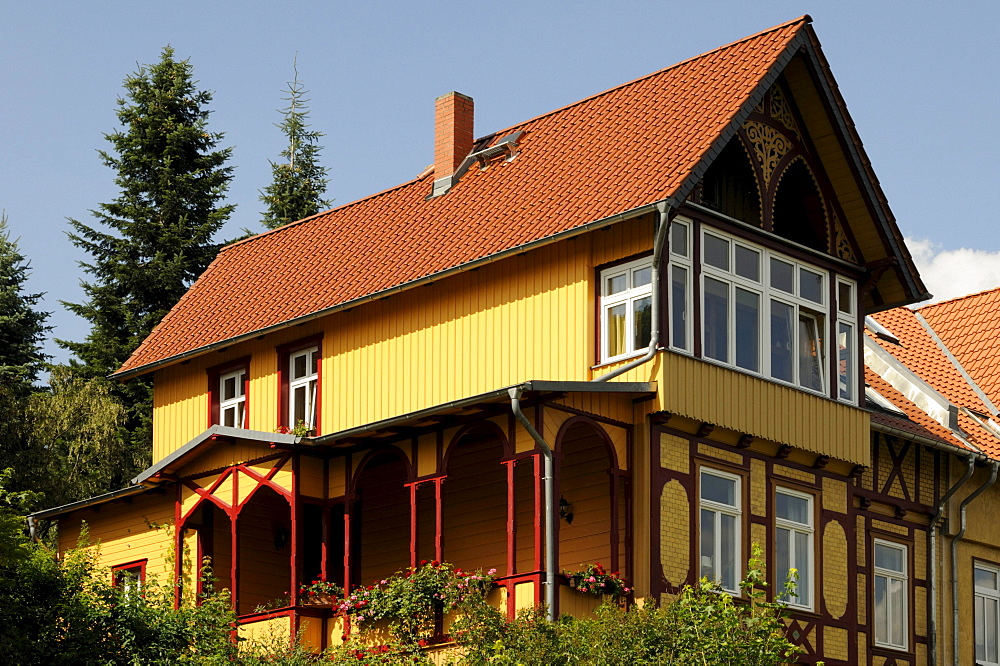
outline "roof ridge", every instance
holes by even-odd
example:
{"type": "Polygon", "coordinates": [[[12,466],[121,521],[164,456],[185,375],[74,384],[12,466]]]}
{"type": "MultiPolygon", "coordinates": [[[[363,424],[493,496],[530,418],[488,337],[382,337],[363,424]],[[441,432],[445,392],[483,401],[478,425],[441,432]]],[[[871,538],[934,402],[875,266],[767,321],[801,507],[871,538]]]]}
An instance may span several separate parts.
{"type": "Polygon", "coordinates": [[[1000,292],[1000,286],[998,286],[971,293],[947,299],[915,308],[911,308],[912,311],[919,312],[958,301],[972,298],[984,295],[993,292],[1000,292]]]}
{"type": "MultiPolygon", "coordinates": [[[[784,29],[797,23],[807,25],[812,23],[812,18],[808,13],[799,17],[771,27],[681,61],[592,95],[493,132],[485,134],[475,139],[473,143],[478,143],[496,136],[509,133],[524,126],[566,111],[631,86],[679,67],[774,32],[784,29]]],[[[234,242],[222,247],[220,253],[229,249],[293,226],[311,221],[319,217],[335,213],[385,195],[416,183],[426,177],[426,168],[416,177],[412,179],[337,207],[332,208],[315,214],[234,242]]]]}
{"type": "Polygon", "coordinates": [[[744,37],[724,45],[715,48],[631,80],[536,116],[494,133],[496,135],[508,130],[513,130],[534,122],[568,110],[583,104],[634,85],[646,80],[713,54],[736,46],[743,43],[783,29],[800,22],[804,25],[810,24],[812,20],[811,15],[805,14],[800,17],[744,37]]]}

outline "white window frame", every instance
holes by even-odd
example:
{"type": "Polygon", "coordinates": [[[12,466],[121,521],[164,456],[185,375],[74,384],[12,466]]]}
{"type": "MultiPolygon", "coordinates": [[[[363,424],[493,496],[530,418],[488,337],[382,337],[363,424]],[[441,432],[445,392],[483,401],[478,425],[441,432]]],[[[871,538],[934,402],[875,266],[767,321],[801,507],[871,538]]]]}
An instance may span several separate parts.
{"type": "MultiPolygon", "coordinates": [[[[698,232],[700,252],[697,260],[700,271],[696,289],[689,285],[685,294],[685,313],[691,312],[694,298],[699,299],[700,317],[697,328],[701,346],[700,357],[704,360],[827,397],[833,395],[842,402],[858,404],[858,374],[857,285],[855,281],[705,224],[696,225],[692,220],[676,218],[671,224],[686,226],[689,241],[693,232],[698,232]],[[716,358],[708,353],[713,340],[706,322],[711,310],[706,303],[706,283],[710,279],[726,284],[726,349],[714,351],[716,358]],[[757,298],[757,339],[756,364],[749,360],[749,353],[737,364],[737,342],[746,343],[746,336],[738,336],[737,311],[744,316],[751,310],[737,307],[737,289],[742,290],[744,299],[757,298]],[[774,376],[781,373],[771,362],[783,356],[772,351],[772,301],[787,307],[791,327],[787,362],[792,364],[787,376],[774,376]],[[705,260],[707,235],[727,242],[729,255],[728,268],[710,265],[705,260]],[[737,247],[757,253],[759,259],[757,279],[736,273],[737,247]],[[771,285],[772,258],[792,267],[792,287],[790,293],[771,285]],[[806,297],[804,286],[812,274],[821,277],[818,302],[806,297]],[[848,364],[843,374],[839,366],[831,378],[831,353],[848,364]],[[818,377],[813,373],[808,350],[818,346],[818,377]],[[849,294],[850,302],[841,310],[838,302],[842,285],[849,294]],[[838,343],[842,340],[846,343],[842,351],[838,343]],[[831,289],[837,296],[831,299],[831,289]]],[[[671,249],[667,269],[670,288],[666,301],[673,325],[673,267],[685,269],[691,282],[693,254],[685,247],[686,256],[671,249]]],[[[686,338],[687,347],[675,344],[671,334],[670,347],[689,354],[694,321],[689,321],[686,338]]]]}
{"type": "Polygon", "coordinates": [[[601,359],[602,363],[614,362],[644,353],[648,349],[649,341],[637,347],[635,343],[633,308],[635,302],[652,296],[652,282],[636,287],[632,286],[635,273],[645,269],[652,271],[652,257],[648,256],[643,258],[604,269],[600,273],[600,331],[601,359]],[[608,346],[610,338],[609,333],[609,318],[608,313],[610,309],[621,305],[625,307],[624,351],[614,355],[609,354],[608,346]],[[608,284],[611,278],[625,276],[627,285],[624,290],[613,294],[608,294],[608,284]]]}
{"type": "Polygon", "coordinates": [[[708,467],[701,467],[699,471],[699,481],[698,485],[699,499],[699,575],[704,577],[706,555],[702,550],[703,511],[711,512],[713,516],[714,542],[709,557],[713,564],[710,579],[720,583],[725,591],[736,596],[740,594],[739,586],[742,570],[742,476],[708,467]],[[734,504],[730,505],[703,498],[702,493],[702,480],[706,474],[734,482],[734,504]],[[732,550],[731,555],[734,563],[733,580],[727,585],[722,579],[721,563],[723,558],[722,545],[722,516],[729,516],[733,518],[734,532],[731,536],[732,550]]]}
{"type": "Polygon", "coordinates": [[[226,419],[226,411],[235,410],[236,418],[232,419],[235,424],[229,427],[248,428],[248,412],[246,408],[246,390],[247,368],[243,367],[220,375],[218,388],[219,402],[219,425],[225,425],[226,419]],[[226,399],[225,384],[230,379],[235,380],[236,394],[232,398],[226,399]]]}
{"type": "Polygon", "coordinates": [[[975,649],[976,663],[985,666],[1000,666],[1000,567],[976,561],[973,569],[974,593],[975,649]],[[981,570],[993,576],[995,583],[992,587],[980,586],[978,582],[977,570],[981,570]],[[992,621],[988,621],[986,611],[987,607],[992,607],[993,614],[992,621]]]}
{"type": "Polygon", "coordinates": [[[694,272],[692,258],[692,225],[687,221],[675,218],[671,222],[669,263],[667,270],[668,297],[664,300],[669,304],[668,327],[670,337],[669,344],[670,348],[689,353],[692,351],[693,323],[692,296],[694,272]],[[683,329],[684,344],[677,344],[676,330],[678,323],[674,315],[676,304],[674,300],[675,293],[674,286],[674,278],[675,268],[684,272],[685,278],[682,290],[683,294],[683,321],[681,325],[683,329]],[[685,233],[685,243],[674,245],[675,238],[674,231],[681,227],[685,233]]]}
{"type": "Polygon", "coordinates": [[[872,611],[874,641],[876,646],[886,648],[904,650],[908,649],[909,609],[909,549],[907,545],[875,538],[873,544],[872,554],[873,578],[872,611]],[[902,571],[876,566],[876,551],[880,547],[896,550],[902,553],[902,571]],[[876,604],[875,591],[880,578],[886,580],[886,604],[881,608],[876,604]],[[893,600],[889,585],[894,582],[899,583],[901,591],[897,600],[893,600]],[[892,637],[894,625],[897,625],[901,638],[897,643],[892,637]],[[879,626],[882,619],[890,636],[880,635],[879,626]]]}
{"type": "Polygon", "coordinates": [[[308,430],[316,427],[316,399],[318,388],[318,365],[321,361],[317,344],[288,353],[288,427],[295,428],[298,424],[298,420],[303,420],[308,430]],[[297,408],[296,389],[304,388],[304,403],[302,412],[306,418],[302,419],[296,419],[297,408]],[[306,374],[296,377],[295,370],[296,359],[305,357],[306,374]],[[313,371],[313,355],[316,355],[316,367],[313,371]]]}
{"type": "MultiPolygon", "coordinates": [[[[785,495],[806,501],[808,522],[804,523],[779,516],[777,510],[777,501],[775,508],[775,562],[777,562],[777,553],[781,545],[777,530],[787,530],[789,534],[788,544],[789,548],[788,560],[791,568],[795,568],[799,573],[796,583],[797,587],[797,597],[780,597],[787,606],[811,611],[814,607],[814,581],[816,572],[815,563],[815,538],[814,495],[782,487],[776,487],[775,495],[785,495]],[[798,553],[795,535],[806,535],[806,553],[798,553]],[[801,575],[804,568],[808,575],[801,575]],[[806,566],[801,566],[804,561],[806,566]]],[[[777,576],[775,588],[780,591],[787,577],[787,572],[778,571],[776,567],[777,576]]]]}

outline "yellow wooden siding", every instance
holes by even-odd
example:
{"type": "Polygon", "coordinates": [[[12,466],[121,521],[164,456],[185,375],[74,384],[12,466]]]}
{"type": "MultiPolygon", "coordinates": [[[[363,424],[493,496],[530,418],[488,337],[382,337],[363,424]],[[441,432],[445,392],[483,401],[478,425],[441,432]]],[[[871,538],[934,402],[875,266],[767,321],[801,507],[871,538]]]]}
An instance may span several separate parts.
{"type": "Polygon", "coordinates": [[[280,530],[290,536],[291,525],[289,505],[286,500],[267,488],[263,488],[255,494],[241,511],[238,520],[239,546],[239,614],[250,613],[258,605],[283,597],[289,590],[291,544],[287,541],[283,544],[276,544],[276,537],[280,530]]]}
{"type": "Polygon", "coordinates": [[[250,355],[249,424],[252,429],[269,432],[278,426],[277,346],[323,332],[321,433],[329,433],[532,379],[589,380],[595,345],[594,268],[608,262],[650,250],[652,242],[652,215],[572,240],[555,244],[394,296],[205,355],[155,372],[154,463],[205,430],[208,416],[207,368],[250,355]]]}
{"type": "Polygon", "coordinates": [[[562,444],[561,452],[563,456],[560,466],[560,493],[571,506],[574,520],[570,525],[564,520],[559,523],[559,569],[564,570],[579,570],[594,562],[600,562],[609,567],[611,560],[610,536],[611,514],[610,479],[608,471],[610,464],[604,443],[591,428],[583,424],[576,424],[568,430],[562,444]]]}
{"type": "Polygon", "coordinates": [[[173,534],[174,502],[172,496],[152,494],[133,498],[130,502],[116,502],[103,505],[99,511],[89,510],[78,511],[60,520],[59,533],[59,548],[62,553],[79,545],[81,521],[87,523],[90,547],[99,552],[98,561],[99,566],[107,569],[110,582],[110,567],[145,559],[147,580],[154,578],[165,584],[173,573],[169,560],[173,547],[173,534]]]}

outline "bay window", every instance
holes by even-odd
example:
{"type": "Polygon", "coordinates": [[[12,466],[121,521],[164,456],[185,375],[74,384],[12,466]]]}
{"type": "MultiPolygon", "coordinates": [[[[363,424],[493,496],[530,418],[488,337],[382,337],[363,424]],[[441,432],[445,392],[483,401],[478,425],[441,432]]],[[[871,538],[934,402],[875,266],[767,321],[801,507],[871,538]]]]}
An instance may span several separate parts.
{"type": "Polygon", "coordinates": [[[874,588],[873,601],[875,633],[875,642],[876,646],[900,649],[907,649],[908,577],[907,572],[908,564],[907,547],[901,544],[875,539],[874,544],[874,563],[873,578],[874,588]]]}
{"type": "Polygon", "coordinates": [[[700,277],[692,286],[693,265],[689,239],[694,223],[676,218],[672,223],[668,272],[670,276],[669,301],[670,347],[692,353],[689,314],[692,299],[698,299],[701,313],[697,333],[702,358],[849,402],[857,401],[856,302],[855,282],[714,228],[700,227],[700,277]],[[836,364],[832,363],[831,354],[836,354],[836,364]],[[836,377],[829,377],[834,366],[836,377]]]}
{"type": "Polygon", "coordinates": [[[813,496],[785,488],[777,488],[775,494],[775,543],[778,598],[791,606],[812,610],[813,606],[813,541],[814,537],[813,496]],[[795,579],[796,587],[794,596],[784,594],[781,587],[785,580],[791,578],[790,572],[794,569],[797,575],[795,579]]]}
{"type": "Polygon", "coordinates": [[[700,570],[699,575],[718,582],[725,590],[733,594],[739,594],[741,535],[741,476],[709,468],[702,468],[700,474],[700,570]]]}
{"type": "Polygon", "coordinates": [[[974,601],[975,627],[975,644],[976,662],[985,666],[1000,666],[1000,568],[977,562],[974,566],[974,583],[975,597],[974,601]]]}

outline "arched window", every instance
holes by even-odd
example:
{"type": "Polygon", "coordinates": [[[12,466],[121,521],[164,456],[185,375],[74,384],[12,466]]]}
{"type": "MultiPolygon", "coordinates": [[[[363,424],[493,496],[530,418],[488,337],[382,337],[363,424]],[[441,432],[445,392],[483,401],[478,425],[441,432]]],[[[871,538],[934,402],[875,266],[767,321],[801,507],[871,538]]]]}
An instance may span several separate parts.
{"type": "Polygon", "coordinates": [[[702,195],[702,204],[726,215],[757,226],[761,226],[761,203],[756,179],[751,162],[738,136],[731,140],[708,169],[703,180],[702,195]]]}
{"type": "Polygon", "coordinates": [[[828,252],[828,238],[823,201],[810,170],[801,159],[796,159],[785,169],[775,196],[772,217],[772,228],[774,233],[789,240],[822,252],[828,252]]]}

